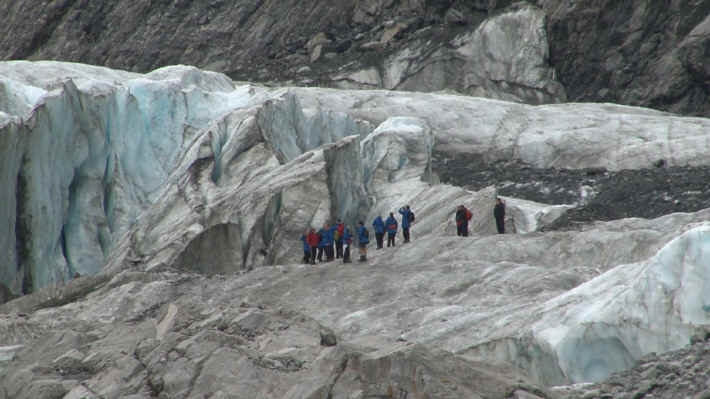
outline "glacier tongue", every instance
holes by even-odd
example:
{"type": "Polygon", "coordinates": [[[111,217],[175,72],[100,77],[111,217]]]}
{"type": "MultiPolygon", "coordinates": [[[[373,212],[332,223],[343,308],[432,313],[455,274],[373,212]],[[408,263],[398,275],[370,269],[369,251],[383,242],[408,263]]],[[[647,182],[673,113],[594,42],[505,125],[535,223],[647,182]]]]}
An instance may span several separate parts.
{"type": "MultiPolygon", "coordinates": [[[[543,384],[598,380],[629,365],[645,353],[673,349],[685,344],[697,328],[709,325],[710,232],[706,212],[676,214],[650,221],[630,219],[590,226],[586,231],[539,233],[540,228],[565,211],[568,205],[547,206],[509,198],[509,214],[520,234],[496,236],[492,214],[495,186],[476,192],[438,183],[430,167],[434,148],[449,154],[471,153],[489,160],[516,159],[541,167],[645,168],[662,158],[672,165],[706,165],[708,119],[682,118],[650,110],[604,104],[526,105],[452,95],[377,91],[347,91],[307,88],[271,88],[236,84],[222,75],[183,66],[168,67],[142,75],[68,63],[0,62],[0,185],[4,186],[0,207],[0,282],[19,295],[81,275],[178,269],[211,275],[237,274],[244,269],[279,264],[221,282],[221,292],[202,292],[211,301],[236,302],[234,294],[292,306],[338,329],[345,339],[376,346],[397,339],[437,346],[466,357],[517,365],[543,384]],[[409,203],[418,217],[412,229],[414,244],[372,253],[369,270],[299,266],[303,230],[340,218],[350,225],[392,212],[409,203]],[[461,203],[473,210],[472,238],[455,238],[454,210],[461,203]]],[[[112,312],[88,315],[72,307],[73,316],[115,321],[112,312]]],[[[127,302],[132,288],[119,285],[121,292],[112,292],[127,302]]]]}

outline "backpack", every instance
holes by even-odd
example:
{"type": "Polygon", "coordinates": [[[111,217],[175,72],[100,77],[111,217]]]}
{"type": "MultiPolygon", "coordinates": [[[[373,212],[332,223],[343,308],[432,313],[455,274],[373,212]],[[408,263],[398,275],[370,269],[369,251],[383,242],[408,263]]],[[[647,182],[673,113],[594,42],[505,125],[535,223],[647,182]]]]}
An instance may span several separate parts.
{"type": "Polygon", "coordinates": [[[471,214],[470,210],[466,209],[466,216],[467,220],[471,220],[472,218],[472,212],[471,214]]]}
{"type": "Polygon", "coordinates": [[[367,228],[364,228],[363,234],[365,238],[369,239],[369,232],[367,228]]]}
{"type": "Polygon", "coordinates": [[[415,216],[414,212],[410,210],[408,220],[410,223],[415,221],[415,216]]]}

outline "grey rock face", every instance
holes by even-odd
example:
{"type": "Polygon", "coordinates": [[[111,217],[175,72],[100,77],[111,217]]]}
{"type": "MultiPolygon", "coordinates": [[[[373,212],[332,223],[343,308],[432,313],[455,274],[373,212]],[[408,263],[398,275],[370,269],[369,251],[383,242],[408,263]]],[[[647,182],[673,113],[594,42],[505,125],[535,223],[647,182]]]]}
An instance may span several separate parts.
{"type": "Polygon", "coordinates": [[[558,0],[538,1],[548,16],[548,36],[550,44],[551,61],[558,73],[558,79],[566,87],[569,100],[607,102],[646,106],[686,114],[709,115],[707,83],[709,77],[707,68],[708,60],[707,45],[710,38],[707,28],[710,1],[676,1],[662,5],[640,1],[623,2],[601,1],[570,2],[558,0]]]}
{"type": "Polygon", "coordinates": [[[402,49],[394,52],[375,65],[364,68],[353,66],[344,67],[345,71],[331,77],[335,86],[343,88],[379,88],[415,91],[430,91],[449,90],[476,96],[535,104],[564,102],[566,98],[564,87],[554,79],[554,69],[550,67],[547,38],[545,28],[545,15],[542,10],[529,5],[521,5],[486,19],[477,28],[460,34],[445,43],[434,41],[422,30],[402,49]]]}
{"type": "Polygon", "coordinates": [[[710,2],[681,0],[669,3],[590,1],[572,3],[560,0],[545,0],[524,2],[500,1],[406,1],[374,0],[304,1],[177,2],[149,3],[94,1],[89,3],[64,0],[40,6],[28,0],[0,4],[6,22],[0,29],[0,59],[48,59],[83,62],[145,73],[164,65],[187,64],[225,73],[237,80],[287,82],[345,87],[394,88],[419,91],[446,90],[525,102],[592,101],[645,106],[685,114],[708,115],[708,18],[710,2]],[[534,6],[544,11],[528,12],[534,6]]]}

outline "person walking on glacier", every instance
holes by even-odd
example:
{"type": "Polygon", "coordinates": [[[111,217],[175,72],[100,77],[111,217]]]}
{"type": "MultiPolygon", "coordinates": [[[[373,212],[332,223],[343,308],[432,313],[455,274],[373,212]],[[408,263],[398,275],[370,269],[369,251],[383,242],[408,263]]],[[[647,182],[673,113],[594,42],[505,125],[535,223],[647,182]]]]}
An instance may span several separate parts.
{"type": "Polygon", "coordinates": [[[505,202],[501,198],[497,197],[493,212],[496,223],[497,231],[500,235],[505,233],[505,225],[504,221],[505,217],[505,202]]]}
{"type": "Polygon", "coordinates": [[[399,212],[402,216],[401,226],[403,231],[404,243],[410,243],[410,229],[411,223],[413,223],[415,219],[414,214],[410,209],[409,205],[405,205],[405,206],[399,209],[399,212]]]}
{"type": "Polygon", "coordinates": [[[369,242],[369,233],[367,229],[361,220],[358,224],[358,230],[357,228],[358,236],[358,242],[360,257],[358,261],[363,262],[367,261],[367,246],[369,242]]]}
{"type": "Polygon", "coordinates": [[[379,214],[374,220],[372,224],[375,233],[377,246],[376,249],[383,249],[383,238],[385,231],[385,223],[379,214]]]}
{"type": "Polygon", "coordinates": [[[390,212],[389,216],[385,222],[388,237],[387,246],[388,247],[392,246],[393,248],[395,245],[395,239],[398,227],[397,221],[392,212],[390,212]]]}

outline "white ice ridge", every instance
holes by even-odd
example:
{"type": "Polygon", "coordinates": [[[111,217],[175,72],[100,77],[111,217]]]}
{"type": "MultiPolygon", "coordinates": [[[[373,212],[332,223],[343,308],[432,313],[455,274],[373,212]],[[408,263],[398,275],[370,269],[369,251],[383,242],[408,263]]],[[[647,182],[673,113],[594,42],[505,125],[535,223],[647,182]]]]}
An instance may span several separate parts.
{"type": "Polygon", "coordinates": [[[540,311],[542,317],[533,327],[534,334],[551,347],[563,372],[572,382],[597,381],[607,377],[610,373],[631,367],[636,359],[651,352],[659,353],[680,348],[688,344],[688,339],[699,328],[710,325],[710,225],[705,224],[691,229],[669,242],[655,256],[644,262],[621,265],[592,280],[546,303],[540,311]]]}
{"type": "MultiPolygon", "coordinates": [[[[73,63],[10,61],[0,63],[0,184],[4,188],[0,209],[0,262],[0,281],[16,293],[67,279],[75,273],[92,274],[102,269],[115,244],[160,197],[196,143],[201,144],[196,159],[214,158],[213,179],[219,186],[222,174],[235,167],[230,160],[260,144],[283,165],[308,151],[353,135],[364,139],[377,126],[386,136],[373,135],[368,142],[379,143],[376,150],[363,143],[362,162],[345,157],[346,163],[363,167],[366,180],[379,173],[368,191],[370,203],[384,210],[401,204],[401,197],[414,198],[427,187],[421,180],[434,181],[427,166],[432,150],[478,154],[489,160],[515,158],[542,167],[604,167],[611,169],[647,167],[662,158],[670,165],[700,165],[708,162],[710,120],[699,118],[684,118],[646,109],[600,104],[573,104],[533,106],[455,95],[378,91],[355,91],[312,88],[266,88],[248,84],[238,85],[223,75],[186,66],[165,67],[144,75],[73,63]],[[399,188],[390,183],[401,178],[408,182],[399,188]]],[[[329,166],[342,160],[337,155],[325,161],[329,166]]],[[[297,238],[285,246],[297,247],[297,238]]],[[[344,196],[351,199],[356,190],[344,196]]]]}

